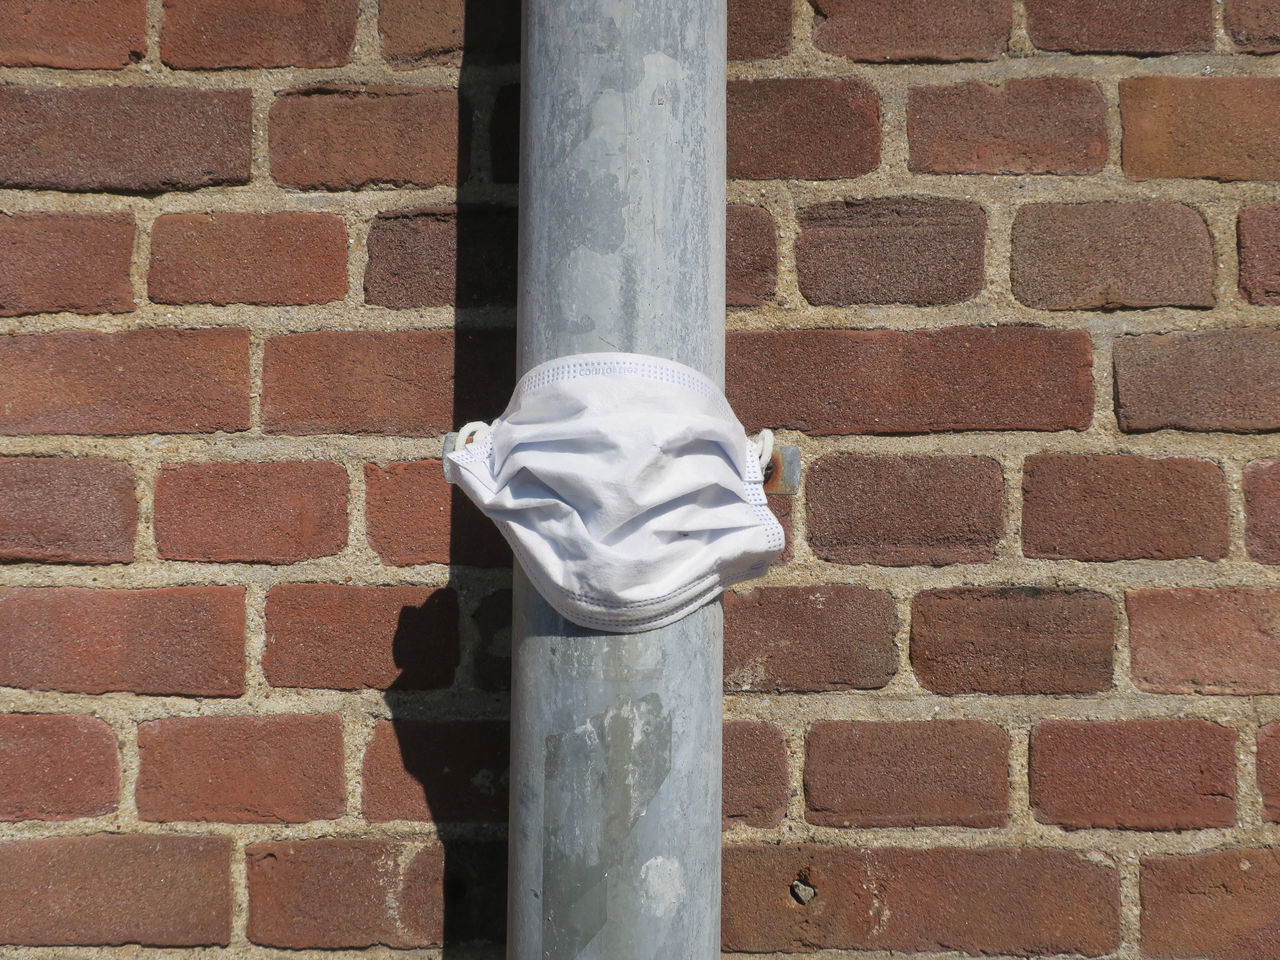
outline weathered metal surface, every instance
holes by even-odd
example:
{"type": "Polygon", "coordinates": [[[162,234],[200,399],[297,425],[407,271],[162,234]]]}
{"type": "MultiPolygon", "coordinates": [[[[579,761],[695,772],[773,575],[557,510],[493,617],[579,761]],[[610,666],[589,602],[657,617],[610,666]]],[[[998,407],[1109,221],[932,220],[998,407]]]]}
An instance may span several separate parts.
{"type": "MultiPolygon", "coordinates": [[[[520,220],[519,371],[564,354],[603,351],[639,352],[676,359],[724,382],[725,0],[525,0],[520,220]]],[[[719,955],[722,614],[715,602],[668,627],[638,635],[600,634],[578,628],[554,613],[517,569],[515,579],[508,956],[514,960],[709,960],[719,955]]]]}

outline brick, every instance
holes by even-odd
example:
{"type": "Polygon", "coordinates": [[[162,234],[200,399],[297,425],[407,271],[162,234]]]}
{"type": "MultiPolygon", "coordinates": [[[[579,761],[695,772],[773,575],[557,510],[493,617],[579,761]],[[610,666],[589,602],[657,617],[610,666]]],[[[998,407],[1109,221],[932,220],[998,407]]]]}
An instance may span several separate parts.
{"type": "Polygon", "coordinates": [[[138,816],[146,821],[211,821],[235,823],[294,823],[339,818],[345,811],[342,720],[337,714],[238,716],[169,718],[141,723],[138,729],[140,761],[137,788],[138,816]]]}
{"type": "Polygon", "coordinates": [[[986,214],[979,205],[962,201],[903,198],[824,202],[799,211],[800,233],[794,245],[801,294],[813,305],[834,305],[907,303],[919,306],[956,303],[973,298],[983,287],[986,214]]]}
{"type": "Polygon", "coordinates": [[[236,67],[338,67],[348,62],[354,40],[358,0],[274,0],[269,4],[239,0],[165,0],[160,54],[167,65],[179,69],[212,69],[236,67]]]}
{"type": "Polygon", "coordinates": [[[350,190],[372,185],[415,186],[453,185],[457,182],[459,110],[457,91],[434,87],[331,85],[285,92],[277,97],[269,112],[269,148],[272,177],[279,185],[307,189],[350,190]]]}
{"type": "Polygon", "coordinates": [[[317,331],[268,338],[264,353],[262,416],[267,431],[294,434],[337,433],[430,436],[443,434],[471,419],[491,419],[504,408],[515,380],[514,339],[509,331],[456,334],[452,331],[317,331]]]}
{"type": "Polygon", "coordinates": [[[39,66],[81,69],[119,69],[142,59],[146,51],[146,0],[99,0],[95,2],[71,4],[61,0],[4,0],[0,5],[0,21],[5,22],[5,31],[0,37],[0,65],[20,67],[39,66]]]}
{"type": "Polygon", "coordinates": [[[728,306],[748,307],[761,305],[773,299],[776,291],[777,269],[777,249],[776,226],[772,216],[766,209],[743,204],[731,204],[727,209],[727,240],[726,299],[728,306]]]}
{"type": "Polygon", "coordinates": [[[1027,27],[1032,43],[1041,49],[1077,53],[1103,53],[1158,54],[1212,49],[1214,34],[1213,0],[1026,0],[1027,27]]]}
{"type": "Polygon", "coordinates": [[[913,86],[908,89],[907,118],[910,170],[918,172],[941,174],[1088,174],[1100,172],[1109,154],[1105,102],[1095,83],[1080,78],[1046,77],[1008,81],[998,85],[976,82],[931,86],[913,86]]]}
{"type": "Polygon", "coordinates": [[[135,309],[130,274],[135,222],[131,214],[18,214],[0,214],[0,316],[19,316],[46,312],[105,313],[128,313],[135,309]]]}
{"type": "Polygon", "coordinates": [[[731,80],[728,85],[728,177],[752,179],[804,179],[819,180],[855,178],[875,169],[880,161],[879,98],[874,88],[860,80],[810,79],[731,80]]]}
{"type": "Polygon", "coordinates": [[[1257,758],[1259,787],[1263,801],[1262,817],[1266,822],[1280,823],[1280,723],[1272,723],[1260,728],[1257,742],[1258,754],[1257,758]]]}
{"type": "Polygon", "coordinates": [[[511,63],[519,60],[521,16],[520,0],[378,0],[378,22],[383,55],[397,66],[411,66],[423,62],[453,65],[484,63],[511,63]]]}
{"type": "Polygon", "coordinates": [[[794,497],[790,495],[778,494],[767,494],[766,498],[768,507],[782,527],[784,536],[784,548],[775,561],[773,565],[780,565],[788,562],[794,558],[794,532],[793,513],[794,497]]]}
{"type": "Polygon", "coordinates": [[[511,552],[494,525],[461,493],[445,482],[440,460],[391,462],[384,468],[371,463],[365,466],[367,535],[370,545],[385,563],[394,566],[440,563],[485,567],[503,567],[511,565],[511,552]]]}
{"type": "Polygon", "coordinates": [[[407,866],[400,898],[400,914],[402,921],[415,937],[429,946],[505,942],[507,891],[507,841],[470,841],[450,839],[445,846],[425,846],[417,853],[407,866]]]}
{"type": "Polygon", "coordinates": [[[857,585],[833,585],[820,587],[771,587],[724,595],[725,637],[725,690],[730,691],[769,690],[779,692],[815,692],[854,689],[873,689],[885,686],[897,671],[898,657],[893,641],[898,626],[894,603],[890,594],[857,585]]]}
{"type": "Polygon", "coordinates": [[[458,600],[455,590],[409,586],[363,587],[327,584],[280,584],[269,591],[266,604],[267,634],[262,666],[268,682],[274,686],[331,689],[436,689],[450,686],[459,661],[458,600]]]}
{"type": "Polygon", "coordinates": [[[0,457],[0,562],[111,563],[132,561],[137,509],[133,471],[127,463],[97,458],[0,457]]]}
{"type": "Polygon", "coordinates": [[[1246,466],[1244,473],[1244,486],[1246,509],[1246,546],[1249,557],[1261,563],[1280,564],[1280,459],[1255,460],[1246,466]]]}
{"type": "Polygon", "coordinates": [[[1029,771],[1032,810],[1037,820],[1074,829],[1093,828],[1163,830],[1235,826],[1235,731],[1198,718],[1163,720],[1092,721],[1050,720],[1037,723],[1031,734],[1029,771]]]}
{"type": "Polygon", "coordinates": [[[1198,557],[1213,561],[1226,556],[1229,541],[1227,491],[1220,467],[1212,461],[1191,457],[1148,458],[1128,455],[1041,454],[1028,457],[1024,465],[1022,527],[1023,554],[1028,557],[1101,561],[1198,557]]]}
{"type": "Polygon", "coordinates": [[[1262,795],[1262,819],[1269,823],[1280,823],[1280,723],[1269,723],[1258,732],[1258,788],[1262,795]]]}
{"type": "Polygon", "coordinates": [[[893,455],[889,456],[835,455],[820,459],[807,470],[809,544],[820,558],[834,563],[906,566],[990,561],[1003,532],[1003,479],[999,462],[986,457],[893,455]]]}
{"type": "Polygon", "coordinates": [[[365,819],[374,822],[398,820],[432,821],[438,823],[463,822],[506,823],[508,806],[509,724],[498,721],[378,721],[365,754],[362,775],[365,819]]]}
{"type": "Polygon", "coordinates": [[[1092,347],[1087,333],[1026,326],[999,326],[916,331],[874,330],[809,330],[729,333],[727,344],[727,397],[749,431],[765,427],[800,430],[813,435],[892,434],[963,430],[1082,430],[1089,426],[1093,410],[1092,347]]]}
{"type": "Polygon", "coordinates": [[[1280,952],[1280,850],[1237,848],[1184,855],[1143,856],[1140,867],[1141,945],[1145,957],[1198,957],[1276,960],[1280,952]]]}
{"type": "Polygon", "coordinates": [[[935,0],[929,3],[904,3],[899,0],[810,0],[816,14],[813,40],[818,49],[854,60],[877,62],[996,60],[1007,48],[1012,21],[1010,5],[999,0],[935,0]]]}
{"type": "Polygon", "coordinates": [[[1117,419],[1124,431],[1142,431],[1169,428],[1187,430],[1245,432],[1280,429],[1280,332],[1259,327],[1120,337],[1114,344],[1117,419]]]}
{"type": "Polygon", "coordinates": [[[1280,180],[1280,153],[1274,147],[1280,135],[1280,78],[1145,77],[1120,80],[1119,90],[1123,128],[1123,173],[1137,180],[1167,177],[1206,178],[1216,180],[1280,180]]]}
{"type": "Polygon", "coordinates": [[[159,433],[203,433],[246,430],[250,425],[250,335],[244,328],[143,329],[112,333],[72,331],[10,336],[0,339],[0,433],[113,435],[159,433]]]}
{"type": "Polygon", "coordinates": [[[0,821],[45,820],[59,821],[105,814],[116,808],[119,794],[119,758],[115,735],[106,722],[89,716],[0,714],[0,821]]]}
{"type": "Polygon", "coordinates": [[[1270,0],[1227,0],[1225,19],[1227,29],[1238,48],[1251,53],[1269,53],[1280,52],[1280,9],[1270,0]]]}
{"type": "Polygon", "coordinates": [[[101,835],[22,840],[0,843],[0,901],[8,905],[0,915],[0,942],[12,945],[64,945],[109,946],[131,944],[178,947],[229,944],[232,918],[231,863],[233,841],[231,837],[101,835]]]}
{"type": "Polygon", "coordinates": [[[1129,632],[1131,671],[1136,687],[1152,693],[1250,695],[1280,694],[1280,660],[1273,655],[1280,641],[1280,590],[1182,588],[1178,589],[1142,589],[1126,591],[1129,632]]]}
{"type": "Polygon", "coordinates": [[[727,952],[808,952],[815,949],[871,949],[888,951],[1034,955],[1066,953],[1100,956],[1120,945],[1119,881],[1113,865],[1091,861],[1075,851],[1043,849],[927,849],[768,845],[725,847],[723,870],[723,949],[727,952]],[[791,891],[796,880],[817,891],[815,896],[802,905],[791,891]]]}
{"type": "Polygon", "coordinates": [[[260,463],[213,462],[162,466],[155,482],[155,534],[159,556],[166,559],[279,564],[335,554],[347,546],[347,473],[340,463],[315,461],[260,463]]]}
{"type": "Polygon", "coordinates": [[[245,589],[241,586],[193,586],[130,590],[66,588],[0,588],[0,686],[91,694],[126,691],[147,695],[238,696],[245,691],[245,589]]]}
{"type": "Polygon", "coordinates": [[[784,818],[790,790],[785,736],[779,728],[769,723],[741,720],[728,720],[723,725],[723,823],[725,827],[738,823],[754,827],[777,827],[784,818]]]}
{"type": "Polygon", "coordinates": [[[922,686],[938,694],[1077,695],[1106,691],[1112,687],[1112,659],[1117,617],[1110,598],[1090,590],[1020,587],[963,587],[919,592],[911,602],[911,663],[922,686]]]}
{"type": "Polygon", "coordinates": [[[380,945],[399,947],[427,945],[406,937],[397,924],[395,907],[401,887],[401,843],[370,839],[323,838],[307,840],[253,843],[246,848],[249,900],[248,939],[255,944],[290,949],[324,949],[359,948],[380,945]]]}
{"type": "Polygon", "coordinates": [[[153,192],[195,189],[204,186],[249,183],[251,155],[251,94],[248,89],[219,91],[138,86],[69,88],[8,86],[0,88],[0,187],[81,191],[153,192]]]}
{"type": "Polygon", "coordinates": [[[398,309],[451,306],[515,305],[516,288],[517,215],[514,209],[494,206],[446,206],[403,209],[378,214],[370,228],[364,286],[366,303],[398,309]]]}
{"type": "Polygon", "coordinates": [[[814,722],[806,740],[804,779],[807,822],[836,827],[872,827],[948,825],[970,827],[998,827],[1008,823],[1008,777],[1009,735],[995,724],[969,720],[921,722],[814,722]]]}
{"type": "Polygon", "coordinates": [[[1023,305],[1050,310],[1107,310],[1164,306],[1213,307],[1214,258],[1208,228],[1200,212],[1181,204],[1157,202],[1075,204],[1031,204],[1018,209],[1012,231],[1011,278],[1014,295],[1023,305]]]}
{"type": "Polygon", "coordinates": [[[1280,206],[1255,205],[1243,208],[1238,218],[1239,289],[1246,300],[1252,304],[1273,306],[1280,305],[1280,206]]]}
{"type": "Polygon", "coordinates": [[[347,234],[344,220],[334,213],[266,213],[175,214],[158,217],[152,230],[149,297],[159,303],[258,304],[262,305],[315,304],[344,299],[347,292],[347,234]]]}
{"type": "Polygon", "coordinates": [[[790,50],[792,35],[792,6],[789,0],[731,0],[728,4],[728,55],[730,60],[748,60],[785,57],[790,50]]]}
{"type": "Polygon", "coordinates": [[[506,691],[511,689],[512,604],[514,594],[510,588],[501,588],[487,592],[473,609],[470,618],[479,640],[473,668],[473,673],[476,684],[480,689],[488,691],[506,691]]]}
{"type": "Polygon", "coordinates": [[[521,90],[519,85],[511,84],[500,87],[495,94],[489,128],[490,176],[494,183],[514,184],[518,182],[520,169],[520,105],[521,90]]]}

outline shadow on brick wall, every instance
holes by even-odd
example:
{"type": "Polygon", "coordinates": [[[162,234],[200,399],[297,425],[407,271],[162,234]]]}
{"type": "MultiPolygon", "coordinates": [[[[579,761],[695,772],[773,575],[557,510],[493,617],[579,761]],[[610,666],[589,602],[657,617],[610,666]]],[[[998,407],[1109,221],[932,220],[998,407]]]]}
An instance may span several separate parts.
{"type": "MultiPolygon", "coordinates": [[[[511,553],[494,527],[456,489],[451,494],[450,567],[448,611],[428,609],[432,603],[402,609],[393,652],[401,674],[387,695],[404,766],[420,787],[444,851],[437,889],[423,903],[403,902],[400,908],[423,911],[411,925],[443,936],[444,958],[499,957],[505,940],[507,780],[510,686],[511,553]],[[450,689],[416,693],[423,649],[439,649],[439,633],[456,615],[460,667],[450,689]]],[[[514,319],[517,233],[515,197],[518,92],[512,81],[519,56],[520,0],[466,0],[462,34],[458,150],[454,296],[456,337],[453,373],[454,427],[473,419],[493,420],[504,407],[515,381],[514,319]]]]}

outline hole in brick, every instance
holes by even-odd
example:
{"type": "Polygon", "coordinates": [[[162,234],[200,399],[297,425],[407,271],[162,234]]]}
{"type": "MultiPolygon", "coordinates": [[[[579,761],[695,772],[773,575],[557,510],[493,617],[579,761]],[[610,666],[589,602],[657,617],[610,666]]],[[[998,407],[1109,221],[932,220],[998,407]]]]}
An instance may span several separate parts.
{"type": "Polygon", "coordinates": [[[798,903],[802,905],[806,905],[817,896],[817,892],[816,888],[809,884],[806,878],[802,877],[794,880],[790,886],[790,891],[793,899],[798,903]]]}

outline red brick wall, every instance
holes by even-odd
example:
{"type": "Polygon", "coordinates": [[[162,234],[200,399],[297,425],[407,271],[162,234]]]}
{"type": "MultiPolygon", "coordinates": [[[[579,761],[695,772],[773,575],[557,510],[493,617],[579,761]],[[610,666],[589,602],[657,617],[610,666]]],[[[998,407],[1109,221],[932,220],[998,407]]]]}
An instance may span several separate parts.
{"type": "MultiPolygon", "coordinates": [[[[774,427],[808,465],[802,495],[776,505],[790,527],[787,561],[727,599],[724,944],[728,952],[882,951],[1280,959],[1280,36],[1280,4],[1262,0],[731,0],[728,392],[748,428],[774,427]]],[[[446,430],[500,409],[512,379],[518,17],[503,0],[96,0],[0,0],[0,894],[0,956],[24,960],[117,955],[119,944],[250,959],[302,947],[348,956],[502,937],[510,557],[492,529],[444,485],[438,463],[446,430]]]]}

